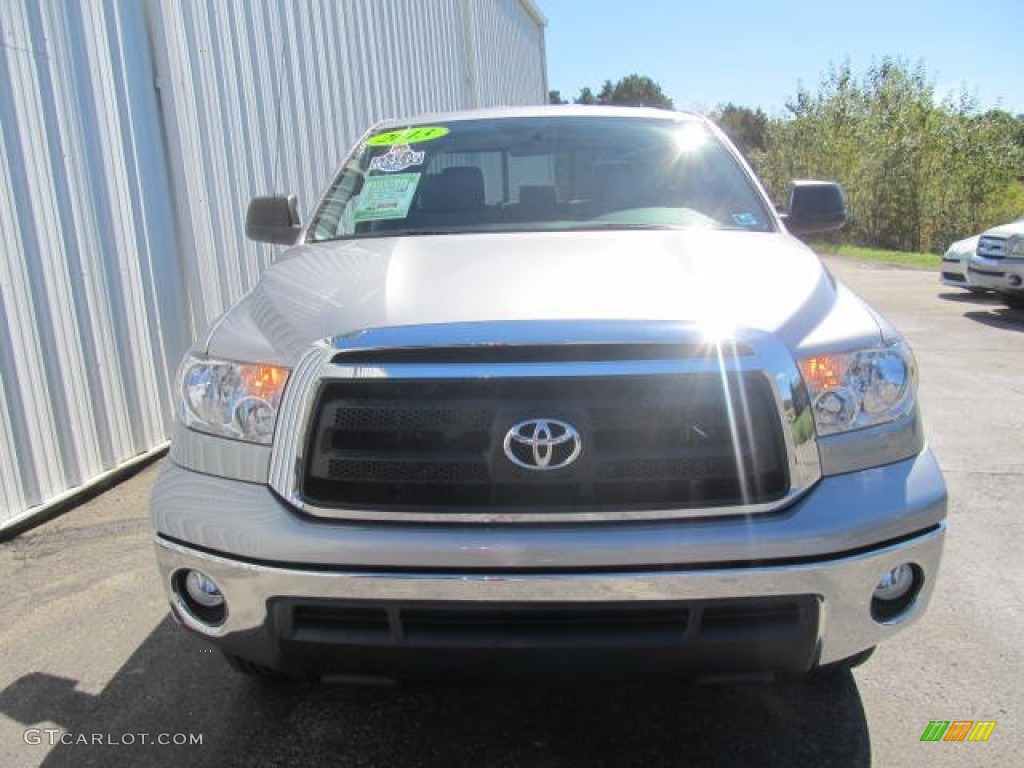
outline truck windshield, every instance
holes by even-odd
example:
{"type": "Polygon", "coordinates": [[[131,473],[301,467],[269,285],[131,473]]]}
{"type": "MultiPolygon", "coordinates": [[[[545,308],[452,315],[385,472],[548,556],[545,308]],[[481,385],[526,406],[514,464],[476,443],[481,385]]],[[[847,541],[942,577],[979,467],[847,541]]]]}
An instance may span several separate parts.
{"type": "Polygon", "coordinates": [[[716,136],[698,120],[603,116],[550,116],[461,120],[393,128],[369,136],[339,174],[313,220],[312,240],[497,231],[557,231],[648,228],[723,228],[773,232],[774,220],[753,180],[716,136]]]}

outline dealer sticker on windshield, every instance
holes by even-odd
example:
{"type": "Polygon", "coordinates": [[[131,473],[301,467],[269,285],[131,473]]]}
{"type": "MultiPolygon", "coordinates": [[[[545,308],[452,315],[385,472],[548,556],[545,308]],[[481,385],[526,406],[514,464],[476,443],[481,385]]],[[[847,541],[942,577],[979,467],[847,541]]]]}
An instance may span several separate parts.
{"type": "Polygon", "coordinates": [[[407,145],[393,145],[382,155],[372,158],[369,165],[369,169],[388,173],[395,173],[413,166],[421,165],[424,161],[426,154],[422,151],[414,151],[407,145]]]}
{"type": "Polygon", "coordinates": [[[420,180],[421,175],[417,173],[367,177],[357,201],[354,217],[355,222],[406,218],[420,180]]]}
{"type": "Polygon", "coordinates": [[[372,136],[365,141],[366,146],[382,146],[405,145],[424,142],[436,139],[449,134],[449,128],[441,126],[420,126],[416,127],[389,131],[372,136]]]}

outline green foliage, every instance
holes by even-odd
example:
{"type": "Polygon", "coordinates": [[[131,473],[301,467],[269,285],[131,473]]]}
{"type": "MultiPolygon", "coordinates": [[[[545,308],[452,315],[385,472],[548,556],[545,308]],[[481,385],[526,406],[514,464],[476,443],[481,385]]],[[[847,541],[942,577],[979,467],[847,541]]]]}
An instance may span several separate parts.
{"type": "Polygon", "coordinates": [[[794,99],[787,104],[788,116],[768,121],[764,148],[750,150],[751,158],[776,199],[784,200],[789,180],[796,178],[819,178],[839,180],[846,190],[851,218],[843,237],[852,243],[893,250],[941,252],[952,242],[1024,214],[1024,195],[1020,182],[1024,177],[1024,116],[1014,117],[1002,111],[979,112],[975,101],[965,94],[938,103],[923,65],[912,67],[897,59],[884,58],[858,78],[847,63],[829,70],[813,93],[801,85],[794,99]]]}
{"type": "Polygon", "coordinates": [[[659,84],[649,77],[632,74],[614,83],[606,79],[597,97],[589,87],[582,88],[574,103],[588,105],[599,104],[603,105],[642,106],[661,108],[670,110],[674,108],[673,102],[663,92],[659,84]]]}
{"type": "Polygon", "coordinates": [[[556,105],[564,105],[570,103],[562,98],[559,90],[549,90],[549,104],[556,105]]]}
{"type": "Polygon", "coordinates": [[[1002,223],[1013,221],[1024,217],[1024,181],[1020,181],[1008,185],[990,201],[990,220],[995,222],[1002,223]]]}
{"type": "Polygon", "coordinates": [[[726,134],[749,159],[754,152],[762,152],[766,149],[769,120],[766,114],[759,108],[755,110],[729,103],[720,106],[711,113],[710,117],[726,134]]]}
{"type": "Polygon", "coordinates": [[[831,254],[864,260],[897,265],[918,269],[938,269],[941,264],[941,257],[933,253],[925,253],[887,250],[844,244],[812,243],[811,247],[817,252],[823,254],[831,254]]]}

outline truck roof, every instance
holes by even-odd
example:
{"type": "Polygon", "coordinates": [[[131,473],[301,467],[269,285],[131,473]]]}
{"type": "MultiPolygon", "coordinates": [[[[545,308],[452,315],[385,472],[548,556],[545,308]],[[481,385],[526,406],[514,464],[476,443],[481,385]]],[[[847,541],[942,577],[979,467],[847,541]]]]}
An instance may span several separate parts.
{"type": "Polygon", "coordinates": [[[705,122],[706,118],[696,113],[690,112],[641,107],[599,106],[579,105],[542,105],[538,106],[503,107],[445,112],[426,113],[407,117],[384,119],[373,126],[373,130],[401,127],[436,122],[449,122],[465,120],[510,118],[579,116],[600,117],[638,117],[690,122],[705,122]]]}

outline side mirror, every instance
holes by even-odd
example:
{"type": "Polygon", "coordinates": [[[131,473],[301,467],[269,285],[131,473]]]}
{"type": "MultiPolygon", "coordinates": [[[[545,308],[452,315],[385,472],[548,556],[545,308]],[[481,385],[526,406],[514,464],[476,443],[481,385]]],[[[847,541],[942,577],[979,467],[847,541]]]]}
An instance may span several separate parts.
{"type": "Polygon", "coordinates": [[[783,217],[787,229],[793,234],[802,234],[831,231],[842,227],[847,219],[845,199],[841,186],[833,182],[806,180],[796,180],[791,182],[787,207],[787,212],[783,217]]]}
{"type": "Polygon", "coordinates": [[[253,241],[284,245],[294,245],[300,236],[302,228],[298,212],[296,195],[288,196],[270,196],[253,198],[248,207],[245,225],[246,236],[253,241]]]}

